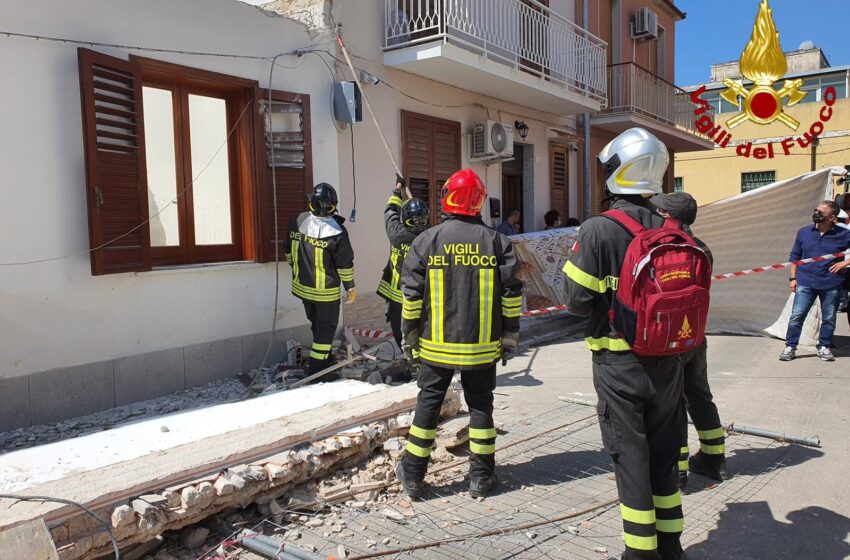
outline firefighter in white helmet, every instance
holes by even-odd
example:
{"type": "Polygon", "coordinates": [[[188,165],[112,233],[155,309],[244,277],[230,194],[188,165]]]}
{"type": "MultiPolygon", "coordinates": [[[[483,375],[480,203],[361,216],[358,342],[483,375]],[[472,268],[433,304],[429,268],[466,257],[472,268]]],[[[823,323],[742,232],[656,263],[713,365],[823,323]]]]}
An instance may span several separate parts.
{"type": "MultiPolygon", "coordinates": [[[[572,254],[564,268],[567,281],[567,306],[571,313],[590,317],[585,340],[593,355],[593,378],[598,397],[598,414],[604,446],[613,459],[624,531],[625,550],[622,560],[680,560],[684,555],[679,541],[684,523],[677,481],[677,462],[686,418],[682,402],[683,366],[679,356],[648,358],[635,354],[628,341],[616,331],[609,318],[618,288],[621,266],[634,235],[623,224],[604,216],[596,216],[583,223],[572,254]]],[[[669,161],[668,149],[654,136],[639,127],[622,132],[597,156],[605,171],[605,187],[611,210],[619,210],[645,229],[660,228],[666,220],[655,212],[648,200],[653,195],[662,192],[662,183],[669,161]]]]}

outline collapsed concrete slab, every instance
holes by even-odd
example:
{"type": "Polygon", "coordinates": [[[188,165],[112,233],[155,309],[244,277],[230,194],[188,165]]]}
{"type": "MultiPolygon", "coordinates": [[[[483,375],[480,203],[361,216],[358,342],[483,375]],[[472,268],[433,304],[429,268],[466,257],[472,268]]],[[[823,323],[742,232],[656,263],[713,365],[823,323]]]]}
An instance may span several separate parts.
{"type": "MultiPolygon", "coordinates": [[[[166,449],[161,449],[117,463],[67,473],[60,479],[45,481],[20,489],[20,494],[53,496],[73,500],[88,506],[112,527],[112,532],[122,547],[149,541],[164,532],[185,527],[226,509],[255,503],[266,504],[292,491],[302,484],[364,460],[388,439],[405,435],[411,423],[417,388],[409,384],[400,387],[379,389],[296,413],[275,418],[166,449]]],[[[35,519],[43,518],[51,533],[61,560],[83,560],[108,554],[111,549],[109,534],[95,519],[70,506],[0,500],[0,532],[35,519]]],[[[293,399],[303,399],[313,393],[327,393],[336,385],[362,385],[352,381],[308,387],[286,394],[293,399]]],[[[443,411],[444,417],[454,416],[461,406],[458,394],[451,390],[443,411]]],[[[320,497],[330,500],[345,493],[320,497]]],[[[241,403],[215,406],[224,409],[241,403]]],[[[263,403],[263,399],[253,399],[251,403],[263,403]]]]}

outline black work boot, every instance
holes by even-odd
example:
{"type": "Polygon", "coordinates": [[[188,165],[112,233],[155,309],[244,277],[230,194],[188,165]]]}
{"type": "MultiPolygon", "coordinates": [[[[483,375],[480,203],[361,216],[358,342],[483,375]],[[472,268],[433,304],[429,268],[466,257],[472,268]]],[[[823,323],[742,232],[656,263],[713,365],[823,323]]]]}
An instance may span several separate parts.
{"type": "Polygon", "coordinates": [[[689,469],[690,471],[707,477],[718,482],[722,482],[728,478],[725,456],[721,455],[709,455],[705,454],[700,451],[689,458],[689,469]]]}
{"type": "Polygon", "coordinates": [[[423,489],[423,480],[414,480],[406,475],[401,460],[396,465],[395,470],[395,474],[404,491],[411,499],[418,499],[423,489]]]}
{"type": "Polygon", "coordinates": [[[681,493],[685,494],[687,489],[688,483],[688,471],[679,471],[678,476],[678,486],[681,493]]]}
{"type": "Polygon", "coordinates": [[[498,487],[499,483],[497,476],[494,474],[488,477],[482,478],[471,478],[469,491],[472,498],[485,498],[494,490],[498,487]]]}
{"type": "Polygon", "coordinates": [[[632,549],[627,549],[621,556],[621,560],[662,560],[661,556],[657,550],[647,551],[640,551],[632,549]]]}

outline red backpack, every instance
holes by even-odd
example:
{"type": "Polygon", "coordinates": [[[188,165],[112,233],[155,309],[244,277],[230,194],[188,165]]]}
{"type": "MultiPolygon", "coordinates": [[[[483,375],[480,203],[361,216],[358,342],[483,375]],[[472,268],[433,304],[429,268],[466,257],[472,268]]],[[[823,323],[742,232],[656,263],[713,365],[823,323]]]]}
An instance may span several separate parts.
{"type": "Polygon", "coordinates": [[[629,231],[633,237],[625,256],[620,273],[618,288],[609,313],[611,323],[618,335],[627,341],[635,355],[660,357],[675,355],[697,347],[704,341],[709,306],[709,292],[711,280],[711,265],[707,256],[690,235],[680,229],[678,221],[668,218],[661,228],[648,229],[622,211],[612,210],[601,214],[616,222],[629,231]]]}

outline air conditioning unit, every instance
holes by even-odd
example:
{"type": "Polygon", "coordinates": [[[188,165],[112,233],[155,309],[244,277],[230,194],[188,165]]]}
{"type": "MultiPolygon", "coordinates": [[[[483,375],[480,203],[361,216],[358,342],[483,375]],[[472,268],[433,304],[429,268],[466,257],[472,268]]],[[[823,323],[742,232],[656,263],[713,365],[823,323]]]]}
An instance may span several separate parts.
{"type": "Polygon", "coordinates": [[[631,35],[633,39],[642,39],[649,40],[658,38],[658,15],[648,7],[644,7],[637,10],[634,15],[631,28],[631,35]]]}
{"type": "Polygon", "coordinates": [[[513,158],[513,125],[489,120],[474,124],[471,136],[470,158],[472,161],[491,160],[498,159],[503,160],[513,158]]]}

